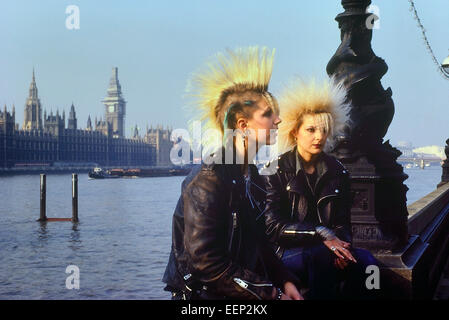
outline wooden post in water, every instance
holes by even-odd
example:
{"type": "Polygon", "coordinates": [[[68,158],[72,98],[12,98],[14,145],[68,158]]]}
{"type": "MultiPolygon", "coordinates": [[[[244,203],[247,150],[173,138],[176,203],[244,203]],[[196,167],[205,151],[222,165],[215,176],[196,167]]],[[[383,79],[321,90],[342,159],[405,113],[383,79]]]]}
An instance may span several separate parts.
{"type": "Polygon", "coordinates": [[[46,213],[46,175],[44,174],[40,174],[40,219],[39,217],[38,221],[45,221],[47,220],[46,213]]]}
{"type": "Polygon", "coordinates": [[[72,220],[73,222],[77,222],[79,221],[78,216],[78,175],[76,174],[72,174],[72,220]]]}

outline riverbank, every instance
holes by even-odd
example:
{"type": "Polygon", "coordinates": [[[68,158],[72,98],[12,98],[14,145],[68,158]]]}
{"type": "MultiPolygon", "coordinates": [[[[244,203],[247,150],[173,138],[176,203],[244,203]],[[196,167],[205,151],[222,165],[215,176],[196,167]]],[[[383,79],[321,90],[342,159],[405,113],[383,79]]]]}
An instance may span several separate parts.
{"type": "MultiPolygon", "coordinates": [[[[57,166],[59,167],[51,166],[33,166],[31,167],[20,167],[4,168],[0,168],[0,176],[22,175],[39,174],[43,173],[46,174],[57,174],[80,173],[87,173],[93,170],[94,166],[57,166]]],[[[168,167],[148,166],[105,166],[100,168],[104,170],[111,170],[115,169],[128,170],[141,170],[145,172],[157,172],[159,176],[170,176],[172,171],[180,169],[180,167],[176,167],[172,166],[168,167]]]]}

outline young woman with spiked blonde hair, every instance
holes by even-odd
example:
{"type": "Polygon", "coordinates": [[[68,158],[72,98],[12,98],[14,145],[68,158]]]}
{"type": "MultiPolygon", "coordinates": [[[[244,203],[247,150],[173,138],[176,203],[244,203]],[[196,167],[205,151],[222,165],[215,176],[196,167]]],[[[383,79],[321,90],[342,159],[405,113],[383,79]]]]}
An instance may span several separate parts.
{"type": "Polygon", "coordinates": [[[209,62],[207,71],[194,77],[194,94],[197,98],[196,105],[200,112],[200,119],[206,121],[206,128],[215,130],[224,142],[218,146],[218,156],[213,156],[215,163],[202,165],[188,176],[183,183],[181,195],[173,217],[172,248],[163,280],[168,286],[164,289],[172,292],[174,299],[302,299],[294,283],[298,281],[279,260],[266,238],[263,219],[260,219],[265,193],[261,179],[255,166],[251,164],[257,150],[260,146],[274,142],[275,136],[270,135],[270,130],[276,130],[280,120],[276,101],[268,91],[268,83],[271,75],[273,54],[264,49],[251,47],[228,52],[228,55],[218,55],[218,61],[209,62]],[[223,160],[230,151],[234,156],[223,160]],[[229,134],[235,129],[241,134],[229,134]],[[240,163],[235,159],[244,159],[240,163]]]}
{"type": "Polygon", "coordinates": [[[347,119],[346,93],[344,89],[331,80],[319,86],[314,82],[307,84],[299,80],[287,89],[280,100],[282,122],[279,129],[279,144],[285,152],[277,159],[277,173],[266,176],[267,199],[265,210],[266,233],[276,246],[277,252],[286,266],[306,283],[309,289],[305,295],[305,299],[335,299],[341,297],[366,297],[367,290],[365,286],[365,267],[377,263],[368,251],[351,247],[351,233],[350,212],[352,200],[350,190],[349,173],[338,160],[324,151],[331,148],[334,139],[344,127],[347,119]],[[343,293],[338,291],[340,280],[345,280],[343,293]]]}

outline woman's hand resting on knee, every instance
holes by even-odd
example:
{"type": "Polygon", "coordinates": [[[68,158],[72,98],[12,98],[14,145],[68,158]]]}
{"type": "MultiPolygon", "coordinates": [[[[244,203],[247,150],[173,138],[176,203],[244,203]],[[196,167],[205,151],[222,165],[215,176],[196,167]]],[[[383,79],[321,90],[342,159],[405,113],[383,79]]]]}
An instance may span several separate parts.
{"type": "MultiPolygon", "coordinates": [[[[304,300],[304,299],[296,287],[292,282],[286,282],[284,283],[284,287],[281,295],[280,300],[304,300]]],[[[277,299],[277,289],[274,288],[273,293],[273,299],[277,299]]]]}
{"type": "Polygon", "coordinates": [[[335,266],[340,269],[344,269],[348,264],[349,260],[355,263],[357,263],[356,259],[354,258],[349,249],[350,249],[351,244],[347,242],[341,240],[337,238],[334,238],[336,239],[323,241],[327,248],[333,252],[336,256],[335,262],[335,266]]]}

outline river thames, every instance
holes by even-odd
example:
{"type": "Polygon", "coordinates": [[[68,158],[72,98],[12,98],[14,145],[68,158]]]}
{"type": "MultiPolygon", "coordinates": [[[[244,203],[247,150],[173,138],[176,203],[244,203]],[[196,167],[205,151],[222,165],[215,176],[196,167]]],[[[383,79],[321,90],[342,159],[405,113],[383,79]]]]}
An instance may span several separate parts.
{"type": "MultiPolygon", "coordinates": [[[[79,223],[65,222],[50,222],[43,224],[35,221],[39,218],[39,175],[1,176],[0,182],[0,299],[169,299],[170,295],[162,290],[164,286],[161,280],[167,262],[171,240],[171,217],[180,193],[181,183],[185,177],[169,177],[126,179],[89,180],[86,174],[79,174],[79,223]],[[66,289],[66,279],[69,275],[65,270],[70,264],[79,267],[79,289],[66,289]]],[[[71,217],[71,175],[47,175],[47,217],[71,217]]],[[[428,167],[423,170],[416,168],[404,170],[410,176],[406,181],[408,188],[408,204],[412,203],[435,189],[441,178],[441,167],[428,167]]]]}

